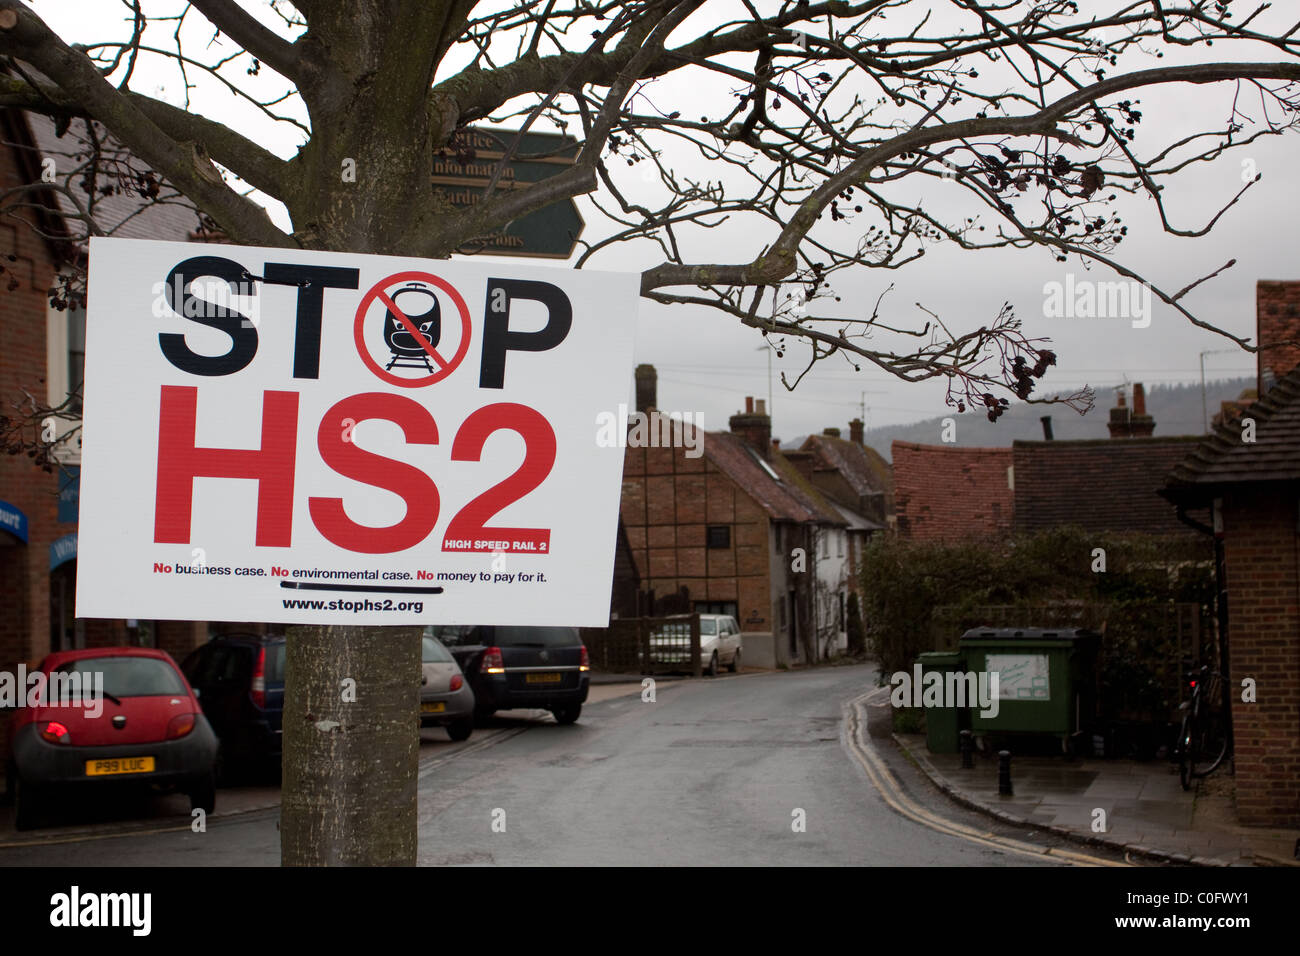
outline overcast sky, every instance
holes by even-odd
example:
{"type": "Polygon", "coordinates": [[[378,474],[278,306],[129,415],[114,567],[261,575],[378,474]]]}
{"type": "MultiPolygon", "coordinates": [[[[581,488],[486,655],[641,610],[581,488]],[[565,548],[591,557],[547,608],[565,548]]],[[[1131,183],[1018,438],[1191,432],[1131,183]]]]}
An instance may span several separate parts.
{"type": "MultiPolygon", "coordinates": [[[[1043,381],[1039,391],[1070,390],[1087,383],[1099,389],[1096,416],[1100,435],[1113,394],[1099,390],[1118,381],[1154,383],[1198,381],[1201,351],[1209,379],[1253,374],[1255,356],[1231,348],[1231,342],[1195,327],[1157,303],[1149,328],[1135,328],[1124,319],[1047,318],[1044,314],[1044,283],[1064,280],[1067,271],[1088,278],[1078,263],[1062,264],[1041,250],[968,253],[941,244],[901,271],[840,273],[835,284],[845,316],[868,311],[889,284],[895,285],[885,300],[890,318],[919,325],[925,317],[915,302],[940,315],[954,329],[970,329],[993,321],[1004,301],[1011,303],[1030,337],[1049,337],[1060,362],[1043,381]]],[[[786,439],[832,425],[845,427],[865,401],[868,427],[908,422],[948,413],[941,383],[906,384],[877,371],[858,373],[836,359],[819,366],[791,393],[780,384],[780,371],[796,376],[804,364],[804,352],[797,347],[770,362],[760,334],[704,308],[662,306],[642,300],[635,359],[658,368],[660,408],[702,414],[706,429],[726,428],[726,418],[743,406],[745,396],[773,397],[773,434],[786,439]]],[[[1254,335],[1255,282],[1260,279],[1299,279],[1300,190],[1296,189],[1297,138],[1273,137],[1187,171],[1165,192],[1168,207],[1179,226],[1199,226],[1242,187],[1244,161],[1249,160],[1264,177],[1205,239],[1179,239],[1162,234],[1149,201],[1131,200],[1120,207],[1131,232],[1115,256],[1166,288],[1178,290],[1235,257],[1237,266],[1192,292],[1186,301],[1193,312],[1239,335],[1254,335]]],[[[1145,118],[1136,147],[1165,145],[1172,131],[1222,126],[1228,115],[1233,86],[1168,88],[1140,94],[1145,118]]],[[[272,125],[214,86],[195,91],[194,109],[237,128],[283,156],[292,156],[302,136],[286,124],[272,125]]],[[[68,42],[89,42],[123,34],[119,5],[36,0],[31,5],[68,42]]],[[[739,227],[710,234],[704,249],[718,261],[748,261],[773,237],[739,227]]],[[[139,66],[132,87],[179,104],[181,89],[176,72],[146,59],[139,66]]],[[[696,109],[705,100],[690,80],[670,79],[654,86],[654,102],[660,109],[696,109]]],[[[596,260],[592,267],[608,269],[642,268],[655,262],[645,251],[628,249],[596,260]]],[[[1211,51],[1216,59],[1274,59],[1265,54],[1221,45],[1211,51]]],[[[272,74],[250,78],[240,69],[231,76],[273,91],[279,79],[272,74]]],[[[599,234],[599,216],[586,200],[579,200],[591,235],[599,234]]],[[[1120,6],[1105,0],[1084,0],[1083,7],[1101,13],[1120,6]]],[[[928,208],[942,208],[950,200],[938,190],[928,208]]],[[[694,167],[678,171],[706,179],[713,171],[694,167]]],[[[262,0],[243,4],[256,12],[266,6],[262,0]]],[[[727,5],[710,1],[707,16],[727,5]]],[[[1118,278],[1095,269],[1092,279],[1118,278]]]]}

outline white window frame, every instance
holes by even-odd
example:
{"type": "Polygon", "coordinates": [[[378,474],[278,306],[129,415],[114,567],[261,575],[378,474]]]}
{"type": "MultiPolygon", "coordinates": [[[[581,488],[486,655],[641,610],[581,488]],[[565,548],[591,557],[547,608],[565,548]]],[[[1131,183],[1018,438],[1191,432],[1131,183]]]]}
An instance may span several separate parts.
{"type": "MultiPolygon", "coordinates": [[[[47,305],[47,318],[46,337],[47,349],[46,362],[47,402],[52,408],[61,405],[68,397],[70,385],[68,367],[69,352],[68,311],[55,309],[52,305],[47,305]]],[[[79,466],[81,462],[81,438],[79,434],[74,441],[62,448],[55,457],[63,465],[79,466]]],[[[55,435],[60,438],[79,424],[61,419],[55,419],[55,435]]]]}

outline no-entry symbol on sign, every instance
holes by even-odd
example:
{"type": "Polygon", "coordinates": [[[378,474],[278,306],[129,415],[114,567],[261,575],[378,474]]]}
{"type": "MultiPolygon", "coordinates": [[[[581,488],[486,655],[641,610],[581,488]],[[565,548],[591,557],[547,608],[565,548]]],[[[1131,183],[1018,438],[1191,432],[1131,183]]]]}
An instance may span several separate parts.
{"type": "Polygon", "coordinates": [[[468,352],[472,329],[468,307],[459,292],[442,278],[426,272],[408,271],[393,274],[373,285],[361,299],[355,316],[354,337],[359,356],[370,371],[384,381],[406,388],[419,388],[437,383],[455,371],[468,352]],[[439,291],[451,304],[458,315],[448,318],[439,291]],[[376,330],[382,330],[382,345],[376,358],[374,343],[376,330]],[[393,369],[426,370],[428,374],[397,374],[393,369]]]}

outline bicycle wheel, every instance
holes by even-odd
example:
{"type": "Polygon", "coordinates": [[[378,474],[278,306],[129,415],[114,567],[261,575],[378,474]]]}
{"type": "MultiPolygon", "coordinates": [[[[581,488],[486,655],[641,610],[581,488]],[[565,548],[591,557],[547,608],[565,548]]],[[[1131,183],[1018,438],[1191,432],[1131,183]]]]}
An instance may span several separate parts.
{"type": "Polygon", "coordinates": [[[1221,713],[1211,712],[1200,716],[1195,726],[1190,775],[1196,778],[1206,777],[1219,767],[1226,755],[1228,747],[1227,727],[1221,713]]]}
{"type": "Polygon", "coordinates": [[[1191,714],[1188,713],[1184,715],[1179,734],[1178,742],[1180,783],[1184,791],[1190,790],[1191,783],[1193,734],[1195,727],[1195,723],[1191,714]]]}

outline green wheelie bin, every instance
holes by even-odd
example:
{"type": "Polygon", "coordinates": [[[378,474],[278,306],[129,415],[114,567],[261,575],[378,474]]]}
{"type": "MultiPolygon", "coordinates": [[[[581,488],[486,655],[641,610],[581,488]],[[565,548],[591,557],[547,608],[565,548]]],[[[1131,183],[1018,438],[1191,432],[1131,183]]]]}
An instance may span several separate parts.
{"type": "MultiPolygon", "coordinates": [[[[925,706],[927,748],[932,753],[950,754],[959,752],[960,730],[969,728],[969,711],[967,707],[945,706],[925,706]]],[[[943,674],[964,670],[964,658],[960,652],[927,652],[919,655],[917,661],[920,666],[923,680],[925,674],[936,671],[943,674]]]]}
{"type": "Polygon", "coordinates": [[[1073,753],[1074,736],[1090,729],[1095,705],[1095,669],[1099,635],[1083,628],[976,628],[967,631],[959,641],[959,648],[971,670],[988,673],[991,688],[993,672],[998,674],[998,706],[996,715],[983,716],[977,708],[971,711],[971,731],[977,739],[1001,734],[1046,734],[1058,737],[1065,754],[1073,753]]]}

